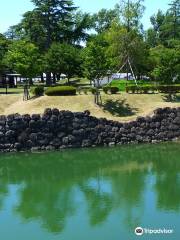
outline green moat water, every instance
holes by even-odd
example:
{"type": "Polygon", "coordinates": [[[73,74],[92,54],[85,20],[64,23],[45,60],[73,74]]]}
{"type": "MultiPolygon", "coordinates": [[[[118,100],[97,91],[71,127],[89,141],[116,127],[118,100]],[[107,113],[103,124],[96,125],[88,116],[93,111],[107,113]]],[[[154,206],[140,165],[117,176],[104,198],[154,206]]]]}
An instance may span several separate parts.
{"type": "Polygon", "coordinates": [[[180,143],[165,143],[167,144],[130,146],[115,148],[83,149],[73,150],[66,150],[61,152],[39,153],[0,154],[0,239],[5,240],[107,240],[156,239],[158,240],[163,239],[180,240],[180,143]],[[138,226],[145,228],[158,229],[160,228],[173,229],[173,234],[160,235],[158,234],[154,235],[145,234],[141,237],[134,235],[134,229],[138,226]]]}

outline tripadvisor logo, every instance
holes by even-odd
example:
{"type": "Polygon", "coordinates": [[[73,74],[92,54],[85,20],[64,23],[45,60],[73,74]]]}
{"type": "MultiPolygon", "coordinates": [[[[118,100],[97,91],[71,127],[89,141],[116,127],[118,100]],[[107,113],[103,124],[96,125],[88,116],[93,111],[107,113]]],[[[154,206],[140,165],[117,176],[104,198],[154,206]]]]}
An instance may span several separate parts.
{"type": "Polygon", "coordinates": [[[170,234],[174,233],[174,230],[172,229],[158,228],[160,229],[151,229],[147,228],[137,227],[135,230],[135,234],[139,236],[142,236],[144,234],[170,234]]]}
{"type": "Polygon", "coordinates": [[[135,234],[139,236],[143,235],[144,231],[143,228],[139,227],[138,226],[135,230],[135,234]]]}

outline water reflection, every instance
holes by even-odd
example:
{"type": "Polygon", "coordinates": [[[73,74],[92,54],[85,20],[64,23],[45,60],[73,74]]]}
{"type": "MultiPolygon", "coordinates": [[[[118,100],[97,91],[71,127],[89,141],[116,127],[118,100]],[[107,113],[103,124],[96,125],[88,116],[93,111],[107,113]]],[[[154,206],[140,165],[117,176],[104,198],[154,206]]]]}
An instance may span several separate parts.
{"type": "Polygon", "coordinates": [[[176,212],[180,210],[180,153],[179,144],[175,143],[174,144],[152,145],[124,147],[120,148],[65,151],[60,153],[0,155],[0,210],[3,210],[8,194],[9,185],[18,185],[18,203],[12,209],[13,214],[20,217],[27,222],[32,221],[39,221],[42,227],[53,233],[63,232],[72,216],[76,216],[83,207],[85,212],[83,216],[82,220],[83,222],[87,216],[90,226],[99,226],[108,220],[113,212],[119,212],[120,217],[123,217],[122,222],[127,228],[131,228],[140,223],[145,207],[145,198],[147,189],[149,185],[148,178],[153,177],[154,181],[153,186],[153,190],[156,197],[156,208],[160,210],[171,211],[176,212]]]}

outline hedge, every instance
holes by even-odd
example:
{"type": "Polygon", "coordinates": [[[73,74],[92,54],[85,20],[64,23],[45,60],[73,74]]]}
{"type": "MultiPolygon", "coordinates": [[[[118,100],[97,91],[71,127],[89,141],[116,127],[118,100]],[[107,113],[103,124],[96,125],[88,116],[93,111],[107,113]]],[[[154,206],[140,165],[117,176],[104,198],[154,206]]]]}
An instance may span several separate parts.
{"type": "Polygon", "coordinates": [[[173,94],[180,93],[180,85],[163,85],[155,86],[151,85],[147,86],[139,86],[134,85],[130,86],[127,86],[126,88],[126,92],[129,93],[142,93],[144,94],[157,92],[164,93],[171,93],[173,94]]]}
{"type": "Polygon", "coordinates": [[[158,86],[158,91],[161,93],[169,93],[173,94],[180,93],[180,85],[164,85],[162,86],[158,86]]]}
{"type": "Polygon", "coordinates": [[[65,96],[76,95],[76,88],[71,86],[58,86],[56,87],[49,87],[45,92],[46,95],[49,96],[65,96]]]}

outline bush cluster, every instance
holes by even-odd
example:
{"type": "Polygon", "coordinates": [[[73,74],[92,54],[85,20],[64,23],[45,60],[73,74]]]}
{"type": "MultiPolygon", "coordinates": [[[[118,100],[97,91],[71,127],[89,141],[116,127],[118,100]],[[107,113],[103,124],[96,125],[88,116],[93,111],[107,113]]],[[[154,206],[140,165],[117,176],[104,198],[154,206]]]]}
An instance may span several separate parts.
{"type": "Polygon", "coordinates": [[[49,87],[45,92],[46,95],[49,96],[65,96],[76,95],[76,88],[71,86],[57,86],[55,87],[49,87]]]}
{"type": "Polygon", "coordinates": [[[79,87],[78,86],[77,91],[79,94],[83,93],[87,95],[89,90],[90,92],[91,90],[92,89],[85,87],[79,87]]]}
{"type": "Polygon", "coordinates": [[[92,94],[95,94],[97,90],[95,87],[92,87],[90,90],[92,94]]]}
{"type": "Polygon", "coordinates": [[[119,90],[119,88],[118,87],[110,86],[106,86],[102,88],[104,89],[103,90],[107,95],[107,93],[116,94],[119,90]]]}
{"type": "Polygon", "coordinates": [[[169,93],[173,94],[180,93],[180,85],[160,85],[162,86],[158,86],[158,91],[161,93],[169,93]]]}
{"type": "Polygon", "coordinates": [[[39,96],[45,95],[44,94],[44,87],[42,86],[36,86],[32,88],[31,87],[31,91],[33,95],[38,97],[39,96]]]}
{"type": "Polygon", "coordinates": [[[126,92],[129,93],[138,93],[145,94],[157,92],[164,93],[170,93],[175,94],[180,92],[180,85],[163,85],[155,86],[151,85],[147,86],[139,86],[134,85],[130,86],[127,86],[126,88],[126,92]]]}

